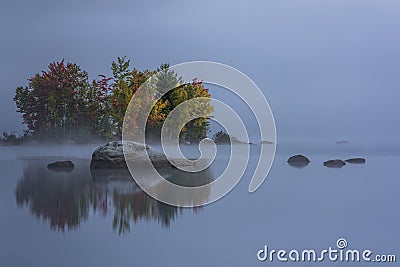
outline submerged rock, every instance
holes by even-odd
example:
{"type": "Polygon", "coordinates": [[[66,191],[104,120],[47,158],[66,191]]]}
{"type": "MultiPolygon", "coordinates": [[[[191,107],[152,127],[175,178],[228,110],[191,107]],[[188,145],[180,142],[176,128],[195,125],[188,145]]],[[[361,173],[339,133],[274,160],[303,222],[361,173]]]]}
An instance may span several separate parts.
{"type": "Polygon", "coordinates": [[[262,143],[260,144],[273,144],[275,143],[270,141],[264,140],[260,142],[262,143]]]}
{"type": "Polygon", "coordinates": [[[56,171],[65,171],[69,172],[73,170],[74,168],[74,164],[70,161],[57,161],[55,162],[49,163],[47,166],[48,169],[56,171]]]}
{"type": "Polygon", "coordinates": [[[365,158],[351,158],[346,160],[345,161],[345,162],[355,164],[364,164],[366,162],[365,158]]]}
{"type": "Polygon", "coordinates": [[[125,153],[128,158],[134,160],[138,162],[143,161],[148,157],[149,157],[154,167],[167,167],[171,166],[164,153],[155,150],[155,149],[140,143],[129,141],[113,141],[115,142],[110,142],[103,146],[98,147],[93,153],[92,156],[91,165],[90,163],[91,168],[127,168],[124,155],[124,145],[125,147],[125,153]]]}
{"type": "Polygon", "coordinates": [[[306,156],[300,155],[296,155],[291,157],[287,160],[287,162],[288,164],[293,167],[302,168],[306,166],[310,163],[310,161],[306,156]]]}
{"type": "Polygon", "coordinates": [[[327,167],[334,168],[341,168],[346,165],[346,164],[347,163],[342,160],[338,159],[333,159],[335,160],[329,160],[324,162],[323,165],[327,167]]]}

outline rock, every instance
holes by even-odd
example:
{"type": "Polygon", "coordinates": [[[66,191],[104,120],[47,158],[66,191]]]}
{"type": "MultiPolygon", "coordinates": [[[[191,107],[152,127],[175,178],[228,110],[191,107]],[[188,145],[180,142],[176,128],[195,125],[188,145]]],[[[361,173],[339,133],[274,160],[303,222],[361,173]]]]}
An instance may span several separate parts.
{"type": "Polygon", "coordinates": [[[299,168],[302,168],[308,165],[310,161],[308,158],[302,155],[297,155],[290,157],[287,161],[287,163],[291,166],[299,168]]]}
{"type": "Polygon", "coordinates": [[[287,160],[288,164],[290,162],[310,162],[310,161],[306,156],[300,155],[296,155],[291,157],[287,160]]]}
{"type": "Polygon", "coordinates": [[[115,142],[110,142],[103,146],[98,147],[93,153],[92,156],[91,165],[90,163],[91,168],[127,168],[124,155],[123,148],[125,144],[125,152],[127,157],[138,162],[144,161],[148,156],[152,162],[154,167],[170,167],[171,165],[164,154],[148,146],[136,142],[128,141],[113,141],[115,142]]]}
{"type": "Polygon", "coordinates": [[[346,162],[343,161],[339,159],[335,159],[333,160],[329,160],[324,162],[323,165],[330,168],[341,168],[346,165],[346,162]]]}
{"type": "Polygon", "coordinates": [[[355,164],[365,164],[366,160],[363,158],[353,158],[345,160],[345,162],[355,164]]]}
{"type": "Polygon", "coordinates": [[[341,141],[337,141],[336,144],[347,144],[350,142],[343,140],[339,140],[341,141]]]}
{"type": "Polygon", "coordinates": [[[273,142],[265,140],[261,141],[261,144],[275,144],[273,142]]]}
{"type": "Polygon", "coordinates": [[[74,168],[74,164],[70,161],[57,161],[55,162],[49,163],[47,166],[48,169],[56,171],[65,171],[69,172],[73,170],[74,168]]]}

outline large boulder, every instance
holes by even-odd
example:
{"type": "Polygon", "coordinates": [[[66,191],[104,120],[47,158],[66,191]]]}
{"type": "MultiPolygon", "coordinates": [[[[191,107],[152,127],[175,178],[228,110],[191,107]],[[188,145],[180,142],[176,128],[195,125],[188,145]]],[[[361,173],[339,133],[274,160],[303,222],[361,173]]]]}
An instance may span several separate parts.
{"type": "Polygon", "coordinates": [[[143,161],[148,157],[149,157],[154,167],[170,167],[171,165],[164,154],[146,145],[135,142],[129,141],[113,141],[115,142],[110,142],[105,145],[99,147],[93,152],[92,156],[91,165],[90,163],[91,168],[128,168],[125,161],[124,150],[125,145],[125,153],[128,158],[137,162],[143,161]]]}
{"type": "Polygon", "coordinates": [[[310,161],[306,156],[300,155],[296,155],[291,157],[287,160],[287,163],[291,166],[299,168],[302,168],[308,165],[310,161]]]}
{"type": "Polygon", "coordinates": [[[330,168],[341,168],[346,165],[346,162],[342,161],[344,160],[337,159],[333,159],[335,160],[329,160],[324,162],[323,165],[330,168]]]}

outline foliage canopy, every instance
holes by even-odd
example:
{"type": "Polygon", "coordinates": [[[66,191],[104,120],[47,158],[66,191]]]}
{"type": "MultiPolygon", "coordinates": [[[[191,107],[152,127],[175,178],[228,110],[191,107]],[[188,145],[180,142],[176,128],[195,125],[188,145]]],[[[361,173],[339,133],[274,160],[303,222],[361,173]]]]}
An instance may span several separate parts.
{"type": "MultiPolygon", "coordinates": [[[[162,87],[174,88],[158,100],[154,105],[146,124],[146,136],[153,139],[159,138],[163,122],[171,111],[181,103],[187,100],[199,97],[209,98],[210,94],[201,81],[195,79],[188,83],[184,83],[177,73],[169,69],[169,64],[162,64],[157,70],[146,70],[142,71],[131,67],[131,62],[125,57],[119,57],[111,64],[112,78],[100,74],[98,79],[90,82],[88,73],[75,63],[54,62],[49,65],[47,70],[41,72],[28,79],[28,85],[24,87],[17,87],[14,99],[18,112],[22,114],[23,123],[27,125],[28,133],[34,138],[52,141],[70,140],[83,142],[91,140],[95,137],[101,139],[120,138],[126,109],[132,97],[144,82],[157,73],[157,86],[162,87]]],[[[209,125],[206,117],[193,119],[181,129],[181,139],[187,141],[196,141],[206,137],[209,125]]],[[[214,108],[207,102],[202,108],[211,114],[214,108]]]]}

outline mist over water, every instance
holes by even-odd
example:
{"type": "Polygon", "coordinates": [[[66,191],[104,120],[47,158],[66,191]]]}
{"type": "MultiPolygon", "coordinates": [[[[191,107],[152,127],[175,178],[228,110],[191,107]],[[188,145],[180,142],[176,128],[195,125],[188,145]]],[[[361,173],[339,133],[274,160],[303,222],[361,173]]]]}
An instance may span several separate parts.
{"type": "Polygon", "coordinates": [[[102,144],[98,144],[82,144],[76,145],[72,144],[58,145],[40,145],[36,144],[34,145],[12,146],[0,146],[0,160],[18,160],[41,159],[46,159],[50,160],[61,159],[91,159],[91,156],[96,147],[102,144]]]}
{"type": "MultiPolygon", "coordinates": [[[[249,194],[247,189],[258,159],[260,145],[252,145],[248,169],[236,188],[222,199],[210,205],[194,209],[181,209],[162,204],[149,197],[135,185],[129,174],[103,170],[94,174],[89,167],[91,154],[97,145],[38,146],[0,147],[0,167],[2,171],[0,182],[0,206],[5,215],[0,222],[3,240],[12,240],[8,242],[0,242],[0,261],[6,265],[29,263],[30,266],[49,266],[56,261],[75,266],[110,266],[110,258],[121,266],[132,266],[132,264],[173,266],[180,265],[203,266],[209,262],[223,267],[227,261],[217,251],[229,256],[231,266],[258,266],[255,253],[266,244],[278,248],[322,248],[333,246],[339,237],[345,237],[352,248],[368,248],[378,252],[396,253],[392,250],[400,245],[398,240],[391,238],[400,230],[397,223],[399,218],[394,211],[399,200],[396,162],[400,159],[399,148],[391,145],[391,149],[374,150],[367,143],[331,144],[312,142],[303,144],[297,143],[278,144],[276,156],[270,173],[261,188],[253,194],[249,194]],[[360,165],[349,164],[341,169],[331,169],[323,166],[323,161],[334,158],[346,158],[355,156],[366,157],[366,164],[360,165]],[[71,173],[55,172],[47,169],[46,164],[60,158],[74,161],[75,168],[71,173]],[[286,161],[289,156],[302,152],[312,160],[308,166],[300,169],[289,166],[286,161]],[[163,251],[163,257],[154,257],[154,250],[163,251]],[[198,255],[195,251],[202,251],[202,259],[193,261],[198,255]],[[180,258],[176,258],[176,248],[180,250],[180,258]],[[16,251],[23,252],[23,256],[16,257],[16,251]],[[118,179],[108,180],[110,174],[118,179]],[[210,238],[215,238],[218,242],[210,242],[210,238]]],[[[230,145],[219,145],[217,157],[205,176],[188,174],[179,177],[173,174],[178,182],[189,183],[218,176],[223,171],[230,156],[230,145]]],[[[190,158],[199,154],[196,145],[182,145],[183,152],[190,158]]],[[[327,263],[323,266],[347,266],[348,263],[327,263]]]]}

